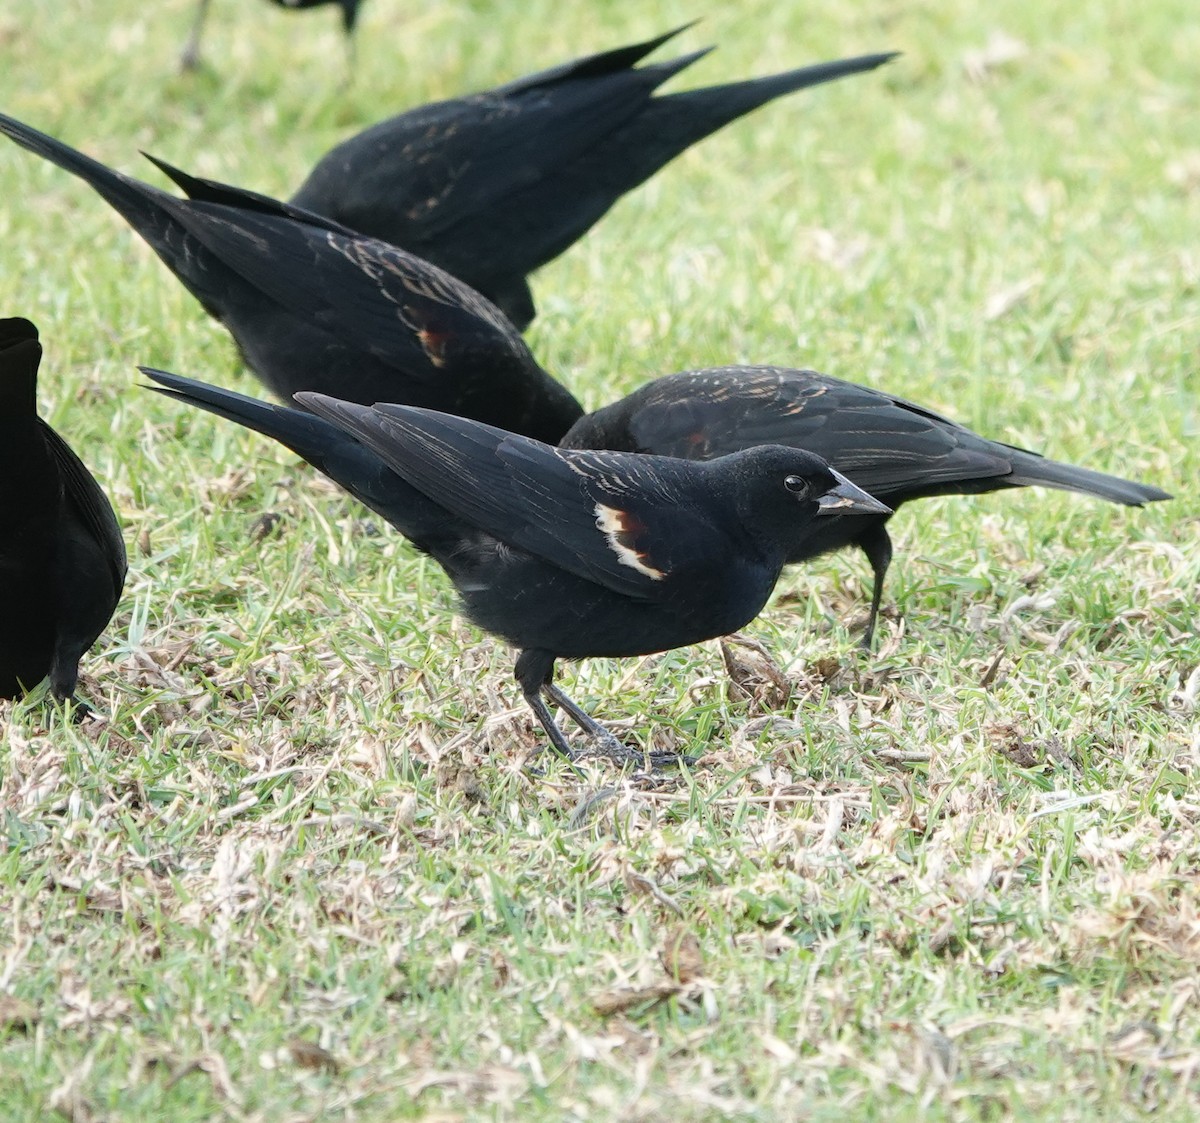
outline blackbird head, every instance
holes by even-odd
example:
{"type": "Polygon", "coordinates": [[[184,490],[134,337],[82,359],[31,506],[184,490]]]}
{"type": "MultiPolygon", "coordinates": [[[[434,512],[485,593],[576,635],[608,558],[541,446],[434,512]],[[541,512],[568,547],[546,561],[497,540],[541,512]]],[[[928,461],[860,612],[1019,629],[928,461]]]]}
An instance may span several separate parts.
{"type": "Polygon", "coordinates": [[[28,320],[18,317],[0,319],[0,418],[24,419],[36,413],[36,378],[42,351],[36,327],[28,320]]]}
{"type": "Polygon", "coordinates": [[[759,446],[723,458],[727,471],[731,472],[736,505],[744,525],[765,546],[781,548],[789,553],[831,516],[862,516],[889,517],[893,511],[860,488],[816,454],[782,446],[759,446]]]}
{"type": "Polygon", "coordinates": [[[38,332],[36,327],[27,319],[19,317],[0,318],[0,351],[18,343],[38,340],[38,332]]]}

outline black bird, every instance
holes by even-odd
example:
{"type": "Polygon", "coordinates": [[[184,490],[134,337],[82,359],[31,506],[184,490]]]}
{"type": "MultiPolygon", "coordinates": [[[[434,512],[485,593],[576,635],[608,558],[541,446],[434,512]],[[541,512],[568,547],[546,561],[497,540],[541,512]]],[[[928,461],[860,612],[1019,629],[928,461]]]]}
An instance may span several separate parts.
{"type": "MultiPolygon", "coordinates": [[[[1172,498],[1161,489],[1044,458],[1040,455],[984,438],[947,418],[909,401],[812,371],[770,367],[734,366],[681,373],[659,378],[617,402],[581,418],[561,442],[562,447],[604,449],[700,459],[719,457],[765,443],[813,451],[893,510],[911,499],[950,494],[975,494],[1016,487],[1043,486],[1073,491],[1131,506],[1172,498]]],[[[871,644],[893,546],[886,528],[891,512],[865,517],[822,520],[787,556],[792,564],[847,546],[856,545],[866,554],[874,573],[874,589],[863,646],[871,644]]]]}
{"type": "Polygon", "coordinates": [[[52,693],[60,702],[73,702],[80,716],[88,707],[73,698],[80,660],[108,623],[119,600],[126,572],[126,557],[120,530],[110,504],[91,474],[60,436],[36,414],[36,379],[42,351],[35,325],[23,318],[0,319],[0,524],[0,698],[16,698],[49,676],[52,693]]]}
{"type": "Polygon", "coordinates": [[[406,249],[446,269],[491,299],[522,331],[536,315],[526,276],[564,251],[605,214],[622,195],[638,186],[686,149],[736,119],[781,95],[877,67],[896,56],[884,53],[819,64],[781,74],[655,97],[656,88],[707,53],[707,49],[639,69],[635,64],[679,32],[683,27],[648,41],[583,58],[481,93],[421,106],[380,123],[338,145],[318,163],[291,202],[406,249]]]}
{"type": "Polygon", "coordinates": [[[577,400],[538,365],[518,331],[491,303],[451,275],[392,245],[355,234],[334,222],[255,193],[196,179],[155,159],[164,173],[202,197],[184,200],[115,171],[19,121],[0,115],[0,133],[87,181],[136,230],[203,306],[231,332],[248,367],[285,401],[300,389],[316,390],[359,402],[399,401],[476,418],[541,439],[556,441],[582,412],[577,400]]]}
{"type": "MultiPolygon", "coordinates": [[[[342,10],[342,22],[349,50],[353,57],[353,37],[359,10],[363,0],[270,0],[277,6],[290,9],[307,9],[336,3],[342,10]]],[[[195,20],[187,41],[181,53],[180,63],[183,70],[193,69],[199,64],[200,54],[200,39],[211,0],[199,0],[195,20]]]]}
{"type": "Polygon", "coordinates": [[[431,411],[396,405],[361,406],[306,392],[297,397],[316,417],[259,402],[143,367],[170,395],[275,436],[380,512],[417,547],[432,556],[449,574],[472,621],[520,649],[514,672],[528,703],[559,753],[576,758],[545,702],[560,705],[610,756],[626,760],[632,754],[552,682],[555,660],[640,655],[691,644],[731,632],[756,617],[768,598],[786,561],[827,518],[887,514],[889,510],[809,452],[777,447],[758,447],[705,462],[607,452],[561,450],[496,428],[431,411]]]}

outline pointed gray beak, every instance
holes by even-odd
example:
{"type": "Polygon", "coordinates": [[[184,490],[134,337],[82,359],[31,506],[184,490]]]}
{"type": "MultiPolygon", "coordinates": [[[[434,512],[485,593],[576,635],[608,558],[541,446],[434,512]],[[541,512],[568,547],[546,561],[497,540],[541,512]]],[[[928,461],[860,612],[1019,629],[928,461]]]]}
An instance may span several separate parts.
{"type": "Polygon", "coordinates": [[[827,491],[818,499],[818,514],[852,515],[857,514],[866,514],[887,516],[893,513],[892,509],[877,500],[834,469],[833,474],[837,482],[836,486],[827,491]]]}

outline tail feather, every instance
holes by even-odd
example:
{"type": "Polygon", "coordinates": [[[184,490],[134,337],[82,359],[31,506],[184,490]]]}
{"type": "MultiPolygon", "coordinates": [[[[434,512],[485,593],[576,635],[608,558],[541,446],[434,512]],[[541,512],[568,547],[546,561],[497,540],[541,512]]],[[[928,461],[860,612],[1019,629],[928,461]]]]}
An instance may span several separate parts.
{"type": "Polygon", "coordinates": [[[1003,479],[1010,486],[1043,486],[1081,493],[1128,506],[1137,506],[1173,498],[1170,494],[1158,488],[1104,473],[1043,458],[1031,453],[1014,451],[1012,457],[1013,473],[1003,479]]]}
{"type": "Polygon", "coordinates": [[[631,69],[640,61],[662,45],[694,25],[696,21],[692,21],[665,33],[643,42],[613,49],[570,61],[540,72],[520,78],[496,88],[495,93],[510,94],[571,78],[598,77],[631,69]]]}
{"type": "Polygon", "coordinates": [[[156,188],[120,173],[64,143],[13,118],[0,114],[0,131],[18,144],[86,181],[140,233],[149,240],[148,234],[157,232],[164,218],[156,197],[171,198],[156,188]]]}
{"type": "Polygon", "coordinates": [[[886,52],[821,63],[778,74],[660,96],[651,102],[635,126],[648,137],[657,136],[670,143],[679,152],[744,115],[781,96],[855,74],[871,71],[896,57],[899,52],[886,52]]]}
{"type": "Polygon", "coordinates": [[[322,461],[341,444],[349,443],[343,434],[333,426],[310,413],[264,401],[245,395],[147,366],[139,366],[139,371],[161,385],[150,388],[168,397],[185,402],[270,437],[287,447],[323,472],[322,461]]]}
{"type": "Polygon", "coordinates": [[[143,366],[138,369],[159,385],[151,389],[266,435],[286,446],[392,525],[420,549],[436,555],[449,532],[449,541],[457,541],[457,533],[447,512],[399,477],[372,451],[325,420],[306,411],[270,403],[161,370],[143,366]]]}
{"type": "Polygon", "coordinates": [[[259,193],[190,174],[149,153],[143,152],[144,156],[169,178],[193,201],[214,203],[282,218],[290,219],[349,237],[359,237],[356,232],[338,222],[295,205],[259,193]]]}
{"type": "Polygon", "coordinates": [[[646,83],[641,87],[648,92],[657,89],[672,77],[681,72],[712,52],[716,47],[701,48],[676,58],[638,68],[633,72],[646,83]]]}

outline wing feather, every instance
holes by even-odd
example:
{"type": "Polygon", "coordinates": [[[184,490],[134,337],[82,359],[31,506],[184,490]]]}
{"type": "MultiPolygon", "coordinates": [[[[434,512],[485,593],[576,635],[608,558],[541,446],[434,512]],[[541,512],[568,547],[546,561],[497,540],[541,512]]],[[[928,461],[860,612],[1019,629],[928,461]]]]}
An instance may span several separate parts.
{"type": "Polygon", "coordinates": [[[367,408],[306,392],[296,397],[306,407],[355,435],[412,485],[458,517],[505,543],[633,599],[661,598],[669,576],[681,566],[711,557],[725,540],[715,509],[698,507],[694,499],[705,469],[663,457],[630,456],[618,453],[561,450],[486,425],[420,408],[390,405],[367,408]]]}
{"type": "Polygon", "coordinates": [[[171,209],[177,221],[223,263],[259,291],[296,316],[312,321],[337,339],[373,355],[414,378],[437,379],[441,366],[438,339],[452,339],[456,350],[474,349],[523,356],[528,351],[519,334],[498,309],[473,289],[432,264],[378,240],[348,236],[283,216],[207,202],[175,201],[171,209]]]}
{"type": "Polygon", "coordinates": [[[87,532],[100,548],[108,568],[115,595],[119,596],[124,584],[127,562],[123,538],[111,504],[95,479],[64,440],[48,425],[39,418],[45,442],[57,465],[64,488],[64,497],[87,532]]]}
{"type": "Polygon", "coordinates": [[[658,379],[629,414],[630,443],[637,449],[670,455],[711,458],[766,443],[804,449],[820,455],[872,494],[919,489],[949,482],[1004,476],[1013,469],[1006,447],[985,440],[947,418],[905,400],[813,372],[772,368],[723,368],[658,379]]]}

